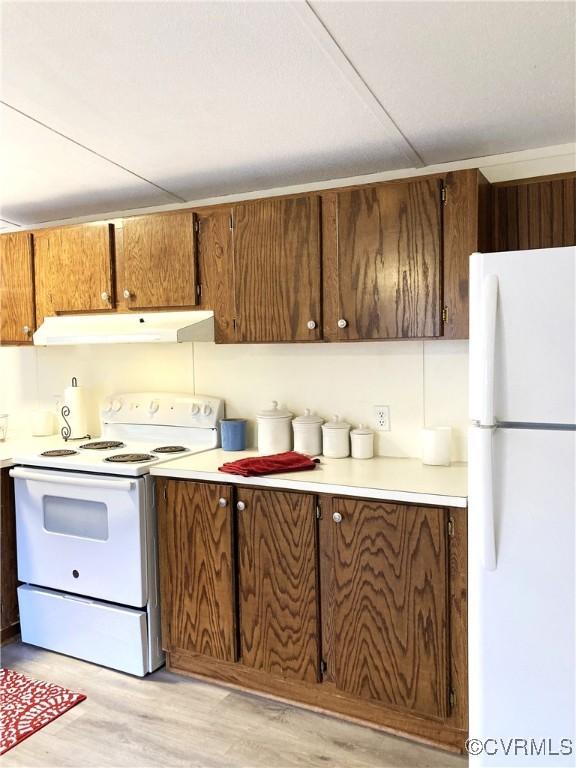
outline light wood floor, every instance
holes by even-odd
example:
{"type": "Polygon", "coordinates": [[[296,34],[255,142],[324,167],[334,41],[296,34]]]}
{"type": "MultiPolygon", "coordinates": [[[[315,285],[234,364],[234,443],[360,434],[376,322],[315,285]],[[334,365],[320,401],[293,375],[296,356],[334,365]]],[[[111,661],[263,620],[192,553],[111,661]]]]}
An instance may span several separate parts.
{"type": "Polygon", "coordinates": [[[3,767],[16,766],[55,768],[62,766],[119,766],[167,768],[173,766],[187,766],[194,768],[309,768],[466,768],[467,759],[414,744],[402,739],[297,708],[182,677],[161,670],[143,680],[16,642],[1,648],[2,666],[85,693],[87,700],[8,752],[2,759],[3,767]]]}

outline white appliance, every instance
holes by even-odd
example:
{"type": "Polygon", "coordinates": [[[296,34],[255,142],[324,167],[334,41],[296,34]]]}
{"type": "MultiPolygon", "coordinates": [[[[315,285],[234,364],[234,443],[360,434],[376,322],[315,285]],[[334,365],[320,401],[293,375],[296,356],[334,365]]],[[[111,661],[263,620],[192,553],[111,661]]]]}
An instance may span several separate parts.
{"type": "Polygon", "coordinates": [[[86,315],[63,315],[46,318],[33,336],[34,345],[70,345],[110,343],[143,343],[201,341],[214,341],[214,317],[212,311],[191,310],[191,311],[156,312],[140,313],[94,313],[86,315]]]}
{"type": "Polygon", "coordinates": [[[160,635],[156,518],[153,483],[148,471],[151,465],[190,453],[197,453],[219,446],[217,425],[224,412],[223,402],[218,398],[162,393],[133,393],[109,397],[101,411],[102,437],[96,440],[69,441],[47,452],[14,457],[19,465],[9,471],[15,482],[18,577],[24,584],[18,588],[21,631],[23,641],[137,675],[143,676],[163,663],[160,635]]]}
{"type": "Polygon", "coordinates": [[[470,413],[472,421],[469,438],[469,732],[472,766],[574,766],[576,762],[575,572],[576,462],[576,247],[471,255],[470,300],[470,413]]]}

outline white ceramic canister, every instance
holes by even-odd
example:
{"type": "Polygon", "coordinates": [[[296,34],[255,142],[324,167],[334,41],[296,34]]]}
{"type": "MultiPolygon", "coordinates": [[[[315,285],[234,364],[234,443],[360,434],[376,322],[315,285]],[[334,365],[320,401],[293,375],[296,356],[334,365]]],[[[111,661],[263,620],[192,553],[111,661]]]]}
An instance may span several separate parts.
{"type": "Polygon", "coordinates": [[[32,436],[49,436],[55,434],[55,417],[53,412],[49,410],[36,410],[31,412],[31,418],[32,436]]]}
{"type": "Polygon", "coordinates": [[[331,420],[322,425],[323,441],[323,455],[329,458],[344,458],[350,456],[350,424],[340,420],[339,415],[334,415],[331,420]]]}
{"type": "Polygon", "coordinates": [[[273,401],[270,409],[264,409],[257,414],[257,440],[258,450],[261,455],[267,455],[281,453],[291,450],[292,444],[292,435],[291,422],[293,414],[287,410],[278,407],[278,401],[273,401]]]}
{"type": "Polygon", "coordinates": [[[292,422],[294,437],[294,450],[308,456],[319,456],[322,452],[322,432],[321,430],[322,420],[319,416],[312,414],[310,409],[305,409],[304,415],[296,417],[292,422]]]}
{"type": "Polygon", "coordinates": [[[374,457],[374,431],[360,423],[359,426],[351,431],[350,435],[351,439],[351,454],[353,458],[362,459],[369,459],[374,457]]]}

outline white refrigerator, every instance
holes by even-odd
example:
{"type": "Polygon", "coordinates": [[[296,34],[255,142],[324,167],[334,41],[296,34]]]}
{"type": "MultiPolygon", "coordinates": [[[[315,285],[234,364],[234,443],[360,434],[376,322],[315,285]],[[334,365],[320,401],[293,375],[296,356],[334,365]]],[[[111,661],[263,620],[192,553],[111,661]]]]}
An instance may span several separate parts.
{"type": "Polygon", "coordinates": [[[470,267],[470,400],[469,463],[469,746],[471,766],[576,766],[575,601],[576,436],[576,247],[472,255],[470,267]]]}

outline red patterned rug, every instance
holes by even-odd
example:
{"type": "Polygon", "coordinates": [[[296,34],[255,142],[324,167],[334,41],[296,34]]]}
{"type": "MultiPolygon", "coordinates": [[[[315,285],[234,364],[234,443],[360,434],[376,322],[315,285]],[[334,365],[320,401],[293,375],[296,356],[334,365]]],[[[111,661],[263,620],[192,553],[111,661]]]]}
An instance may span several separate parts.
{"type": "Polygon", "coordinates": [[[34,680],[12,670],[0,668],[0,701],[1,705],[0,732],[0,755],[4,753],[85,699],[85,695],[73,692],[65,688],[42,681],[34,680]]]}

